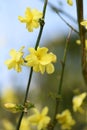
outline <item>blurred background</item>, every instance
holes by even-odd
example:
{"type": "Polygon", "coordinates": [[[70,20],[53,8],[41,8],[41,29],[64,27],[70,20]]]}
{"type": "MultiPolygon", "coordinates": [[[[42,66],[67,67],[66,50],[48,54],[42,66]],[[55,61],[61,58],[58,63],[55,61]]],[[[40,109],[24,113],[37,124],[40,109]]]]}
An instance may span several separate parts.
{"type": "MultiPolygon", "coordinates": [[[[22,46],[25,46],[25,55],[28,51],[29,46],[30,47],[34,47],[38,35],[39,29],[35,29],[33,33],[29,33],[25,27],[25,24],[21,24],[18,20],[18,16],[24,16],[24,14],[26,7],[36,8],[42,11],[43,5],[43,0],[31,0],[33,1],[25,0],[19,0],[12,1],[10,0],[6,1],[0,0],[0,51],[1,55],[0,62],[0,70],[1,74],[0,79],[0,121],[1,119],[0,126],[0,130],[12,130],[12,129],[5,127],[5,123],[7,120],[13,124],[16,125],[16,121],[19,116],[19,114],[13,114],[5,110],[3,106],[4,103],[9,102],[19,103],[23,103],[24,97],[25,92],[28,80],[29,70],[29,68],[23,67],[22,73],[18,73],[13,70],[8,70],[4,63],[6,61],[5,60],[9,59],[9,51],[13,48],[17,50],[22,46]]],[[[30,101],[34,103],[36,107],[40,109],[44,107],[44,106],[48,106],[49,108],[49,115],[52,116],[54,112],[55,100],[51,95],[55,95],[58,87],[60,78],[61,70],[61,61],[63,57],[65,44],[67,36],[70,30],[70,29],[66,24],[64,21],[62,21],[58,14],[50,7],[50,3],[51,4],[60,11],[59,13],[67,22],[68,23],[77,30],[78,30],[77,20],[76,7],[75,0],[73,0],[73,6],[69,6],[66,2],[66,0],[54,0],[56,1],[50,0],[47,8],[44,29],[40,43],[40,46],[44,46],[48,47],[50,52],[51,51],[57,55],[58,59],[57,63],[55,65],[55,72],[51,75],[44,74],[44,75],[33,73],[33,76],[30,88],[29,99],[30,101]]],[[[76,44],[76,40],[80,39],[79,38],[77,34],[73,32],[71,37],[70,39],[65,70],[63,83],[62,96],[63,97],[62,101],[60,105],[60,111],[61,111],[68,108],[72,111],[72,97],[77,94],[83,92],[87,90],[87,87],[84,82],[82,74],[81,65],[81,46],[76,44]]],[[[75,114],[73,112],[73,116],[76,118],[77,124],[73,129],[74,130],[87,130],[85,119],[85,115],[79,115],[79,113],[75,114]]],[[[87,1],[85,0],[84,1],[84,18],[87,18],[87,8],[86,10],[87,1]]],[[[7,123],[8,125],[9,127],[9,123],[7,123]]]]}

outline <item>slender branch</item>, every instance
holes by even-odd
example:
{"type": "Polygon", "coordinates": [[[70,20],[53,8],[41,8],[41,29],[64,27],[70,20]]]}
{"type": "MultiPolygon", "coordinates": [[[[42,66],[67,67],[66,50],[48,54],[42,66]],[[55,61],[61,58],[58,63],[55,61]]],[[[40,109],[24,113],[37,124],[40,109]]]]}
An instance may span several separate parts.
{"type": "Polygon", "coordinates": [[[63,22],[65,22],[68,27],[72,29],[72,30],[78,34],[80,33],[68,23],[59,13],[57,13],[60,18],[61,18],[63,22]]]}
{"type": "Polygon", "coordinates": [[[57,120],[55,119],[57,112],[58,114],[58,109],[61,99],[62,86],[63,82],[64,72],[66,60],[67,54],[69,43],[70,38],[72,31],[73,30],[71,30],[68,35],[66,41],[66,45],[65,46],[63,58],[62,63],[62,68],[60,80],[57,92],[57,96],[58,96],[56,99],[56,104],[54,116],[53,121],[53,127],[52,125],[51,130],[54,130],[55,124],[56,126],[57,120]]]}
{"type": "Polygon", "coordinates": [[[20,115],[20,117],[18,123],[16,130],[19,130],[20,128],[21,122],[24,114],[24,110],[20,115]]]}
{"type": "MultiPolygon", "coordinates": [[[[26,100],[27,102],[28,94],[29,90],[32,77],[33,69],[31,67],[30,71],[29,78],[26,91],[25,97],[23,105],[25,106],[26,100]]],[[[19,130],[21,123],[22,117],[23,119],[24,112],[25,111],[23,111],[20,116],[19,121],[17,126],[17,130],[19,130]]]]}
{"type": "Polygon", "coordinates": [[[29,78],[26,91],[24,102],[24,106],[25,105],[28,95],[30,85],[32,77],[33,72],[33,68],[31,68],[30,71],[29,78]]]}
{"type": "Polygon", "coordinates": [[[69,44],[70,37],[72,32],[72,30],[71,30],[68,35],[66,40],[66,44],[65,48],[64,53],[62,64],[62,69],[60,81],[58,91],[59,96],[61,93],[62,85],[63,81],[64,73],[65,66],[67,53],[69,44]]]}
{"type": "Polygon", "coordinates": [[[45,0],[43,10],[43,16],[41,21],[40,22],[40,29],[38,37],[36,43],[35,48],[36,50],[39,44],[42,33],[44,25],[44,21],[46,12],[46,8],[47,6],[48,0],[45,0]]]}
{"type": "MultiPolygon", "coordinates": [[[[29,90],[32,77],[33,72],[33,68],[31,68],[30,71],[29,78],[26,91],[23,105],[25,106],[25,104],[27,101],[29,90]]],[[[42,21],[41,21],[39,34],[38,35],[35,47],[36,50],[38,46],[39,45],[42,34],[43,29],[44,25],[44,21],[42,21]]],[[[16,130],[19,130],[20,128],[21,122],[24,115],[24,111],[23,111],[20,116],[16,130]]],[[[45,0],[43,10],[43,15],[42,19],[44,20],[46,11],[47,4],[48,0],[45,0]]]]}
{"type": "Polygon", "coordinates": [[[82,70],[84,79],[86,84],[87,84],[87,68],[86,55],[86,51],[85,40],[85,36],[86,32],[84,27],[82,26],[80,25],[82,24],[80,24],[83,19],[83,0],[76,0],[77,12],[78,23],[80,35],[80,39],[82,44],[81,43],[82,47],[82,70]]]}
{"type": "Polygon", "coordinates": [[[64,15],[74,22],[75,23],[77,23],[76,19],[66,12],[65,13],[65,9],[63,12],[63,10],[56,7],[50,2],[48,2],[48,5],[53,11],[58,12],[64,15]]]}
{"type": "Polygon", "coordinates": [[[60,13],[62,13],[75,22],[76,22],[75,19],[70,16],[68,16],[70,15],[65,12],[56,8],[55,6],[50,3],[48,3],[49,7],[56,13],[65,24],[75,32],[78,34],[80,33],[74,28],[64,19],[60,13]]]}

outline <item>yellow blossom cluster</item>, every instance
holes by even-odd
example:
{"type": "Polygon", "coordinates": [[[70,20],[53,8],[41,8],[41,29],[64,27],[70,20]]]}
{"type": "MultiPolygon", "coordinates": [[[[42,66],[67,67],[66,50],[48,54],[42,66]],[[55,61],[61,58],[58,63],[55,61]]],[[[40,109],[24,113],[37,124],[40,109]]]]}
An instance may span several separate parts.
{"type": "Polygon", "coordinates": [[[26,56],[25,60],[27,61],[27,65],[33,67],[33,70],[36,72],[41,72],[43,74],[45,71],[45,69],[47,73],[50,74],[54,72],[54,67],[52,63],[52,62],[56,62],[56,56],[52,53],[48,53],[48,49],[45,47],[40,48],[38,47],[36,51],[34,48],[31,48],[29,49],[30,53],[28,56],[26,56]]]}
{"type": "MultiPolygon", "coordinates": [[[[20,47],[22,48],[18,51],[17,51],[14,49],[13,48],[10,52],[11,59],[7,60],[6,60],[5,64],[7,65],[8,69],[14,69],[18,72],[21,72],[22,68],[21,69],[22,65],[23,65],[31,67],[33,67],[33,70],[36,72],[41,72],[42,74],[46,71],[49,74],[53,73],[55,69],[54,68],[53,64],[52,63],[56,62],[57,58],[56,57],[53,53],[48,53],[48,48],[44,47],[40,48],[41,47],[37,47],[37,49],[31,48],[29,48],[29,52],[31,53],[24,58],[23,55],[24,55],[23,51],[24,47],[20,47]]],[[[38,28],[40,25],[40,20],[43,16],[43,13],[39,11],[36,9],[26,8],[25,15],[25,17],[19,16],[18,18],[21,22],[26,23],[26,27],[30,33],[31,32],[32,32],[34,28],[38,28]]]]}
{"type": "MultiPolygon", "coordinates": [[[[64,130],[70,130],[71,129],[73,125],[75,125],[76,122],[75,121],[72,117],[71,112],[67,109],[65,110],[60,114],[58,113],[56,116],[56,118],[59,124],[61,124],[61,129],[64,130]]],[[[82,93],[78,95],[73,97],[72,101],[73,105],[73,111],[75,112],[79,111],[77,112],[83,113],[84,111],[82,107],[83,102],[86,97],[87,97],[87,93],[85,92],[82,93]]]]}
{"type": "MultiPolygon", "coordinates": [[[[29,53],[28,55],[24,57],[24,53],[23,51],[24,47],[25,46],[21,47],[19,51],[17,51],[14,49],[11,50],[10,53],[11,58],[5,61],[6,66],[7,64],[8,69],[13,69],[17,71],[17,72],[21,72],[22,70],[22,66],[32,67],[34,72],[41,72],[42,75],[45,71],[46,72],[49,74],[53,73],[55,69],[53,63],[55,63],[57,59],[56,55],[51,52],[49,54],[48,49],[49,48],[43,47],[37,47],[36,49],[32,48],[29,48],[29,53]]],[[[51,120],[49,116],[47,116],[48,112],[48,107],[45,107],[40,113],[35,107],[33,110],[34,112],[35,113],[27,118],[23,118],[20,128],[20,130],[25,130],[23,129],[30,130],[33,126],[36,127],[37,130],[41,130],[46,128],[50,122],[50,120],[51,120]]],[[[19,16],[18,18],[20,21],[21,22],[26,24],[26,28],[27,28],[29,32],[33,32],[34,28],[38,28],[40,25],[40,21],[43,17],[43,13],[39,11],[36,9],[27,8],[25,12],[25,17],[19,16]]],[[[15,113],[16,112],[22,111],[24,110],[20,108],[22,107],[14,103],[5,103],[4,107],[8,110],[15,113]]],[[[13,127],[9,122],[9,126],[13,128],[13,127]]]]}
{"type": "MultiPolygon", "coordinates": [[[[33,112],[33,114],[26,118],[23,118],[21,125],[21,129],[19,130],[22,130],[24,128],[31,130],[33,129],[31,129],[33,126],[37,128],[37,130],[40,130],[46,128],[50,122],[51,119],[48,115],[47,117],[48,111],[48,107],[44,107],[42,111],[41,112],[37,109],[36,108],[32,108],[33,112]]],[[[59,113],[56,115],[56,119],[61,126],[61,129],[64,130],[70,130],[76,122],[75,121],[72,117],[71,112],[67,109],[65,110],[61,113],[59,113]]],[[[82,105],[84,100],[87,96],[87,93],[85,92],[82,93],[76,96],[74,96],[72,100],[73,104],[73,111],[75,112],[79,111],[77,112],[84,112],[83,108],[82,110],[82,105]]],[[[5,103],[5,108],[8,108],[6,109],[14,113],[17,112],[21,111],[20,110],[16,104],[11,103],[7,103],[6,105],[5,103]]],[[[11,127],[13,126],[10,123],[11,127]]]]}
{"type": "Polygon", "coordinates": [[[30,67],[33,67],[33,70],[36,72],[41,72],[43,74],[45,71],[45,69],[47,73],[50,74],[54,72],[54,67],[52,63],[52,62],[56,62],[57,58],[55,57],[57,56],[52,53],[48,53],[48,49],[45,47],[41,47],[43,48],[38,47],[36,51],[34,48],[29,48],[30,54],[28,55],[24,58],[23,57],[23,51],[22,53],[23,47],[18,51],[17,51],[13,49],[10,51],[10,56],[11,54],[12,59],[8,60],[7,59],[5,63],[8,67],[8,69],[12,69],[12,68],[16,70],[18,72],[22,71],[21,70],[21,65],[25,65],[30,67]],[[25,60],[25,64],[24,63],[25,60]]]}

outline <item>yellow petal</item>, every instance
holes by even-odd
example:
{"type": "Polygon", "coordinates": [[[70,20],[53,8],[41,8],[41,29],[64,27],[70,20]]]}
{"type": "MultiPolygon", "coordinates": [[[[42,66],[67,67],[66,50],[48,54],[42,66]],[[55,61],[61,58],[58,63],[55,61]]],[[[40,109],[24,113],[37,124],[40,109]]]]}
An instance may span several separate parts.
{"type": "Polygon", "coordinates": [[[32,27],[38,28],[39,27],[39,23],[36,21],[32,21],[32,27]]]}
{"type": "Polygon", "coordinates": [[[27,20],[25,20],[27,19],[20,16],[18,16],[18,20],[21,22],[26,23],[27,20]]]}
{"type": "Polygon", "coordinates": [[[46,107],[43,109],[41,114],[45,116],[46,114],[47,116],[48,111],[48,107],[46,107]]]}
{"type": "Polygon", "coordinates": [[[20,64],[16,64],[15,66],[15,70],[18,72],[21,72],[21,68],[20,64]]]}
{"type": "Polygon", "coordinates": [[[52,65],[51,63],[46,66],[46,71],[48,74],[52,74],[54,71],[55,70],[53,64],[52,65]]]}
{"type": "Polygon", "coordinates": [[[39,64],[35,64],[37,65],[33,66],[33,70],[36,72],[40,72],[39,64]]]}
{"type": "Polygon", "coordinates": [[[39,46],[37,49],[37,52],[39,55],[43,55],[47,54],[48,50],[48,48],[44,47],[40,48],[39,46]]]}
{"type": "Polygon", "coordinates": [[[50,53],[51,54],[47,54],[41,57],[40,63],[43,65],[46,65],[52,62],[55,62],[56,60],[56,56],[54,54],[50,53]]]}
{"type": "Polygon", "coordinates": [[[39,119],[39,115],[37,114],[35,115],[33,115],[28,118],[29,122],[33,124],[34,124],[38,123],[39,119]]]}
{"type": "Polygon", "coordinates": [[[36,56],[32,54],[31,54],[27,56],[26,55],[25,59],[27,62],[28,67],[29,66],[33,66],[38,64],[38,60],[36,56]]]}
{"type": "Polygon", "coordinates": [[[43,74],[45,71],[45,66],[41,65],[39,65],[40,72],[43,74]]]}
{"type": "Polygon", "coordinates": [[[27,19],[32,19],[33,16],[32,15],[31,9],[30,8],[26,8],[25,15],[25,17],[29,18],[27,19]]]}
{"type": "Polygon", "coordinates": [[[6,60],[5,63],[7,65],[8,69],[11,69],[15,67],[15,61],[13,60],[6,60]]]}
{"type": "Polygon", "coordinates": [[[29,52],[34,54],[36,51],[34,48],[29,48],[29,52]]]}
{"type": "Polygon", "coordinates": [[[37,9],[33,9],[32,12],[34,21],[35,20],[38,20],[43,17],[41,16],[43,15],[41,11],[40,13],[37,9]]]}
{"type": "Polygon", "coordinates": [[[15,57],[16,53],[17,53],[16,50],[12,49],[10,51],[10,56],[15,57]]]}
{"type": "Polygon", "coordinates": [[[31,24],[27,23],[26,24],[26,28],[27,28],[29,32],[33,32],[33,25],[30,23],[31,24]]]}

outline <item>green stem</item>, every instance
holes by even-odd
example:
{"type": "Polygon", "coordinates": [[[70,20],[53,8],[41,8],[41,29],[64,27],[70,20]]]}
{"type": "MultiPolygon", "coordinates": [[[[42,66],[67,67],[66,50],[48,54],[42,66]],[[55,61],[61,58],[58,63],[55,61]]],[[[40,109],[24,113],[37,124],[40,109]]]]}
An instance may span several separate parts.
{"type": "MultiPolygon", "coordinates": [[[[27,102],[29,90],[32,77],[33,72],[33,68],[31,68],[30,71],[29,78],[26,91],[23,105],[25,106],[26,102],[27,102]]],[[[36,51],[38,46],[39,45],[42,34],[43,29],[44,25],[43,21],[41,21],[39,34],[38,35],[37,40],[35,46],[36,51]]],[[[19,119],[18,124],[16,130],[19,130],[20,128],[21,122],[24,115],[24,111],[23,111],[20,116],[19,119]]],[[[43,10],[43,16],[42,18],[44,21],[45,17],[46,9],[48,0],[45,0],[43,10]]]]}
{"type": "Polygon", "coordinates": [[[47,6],[48,0],[45,0],[43,10],[43,16],[41,21],[40,22],[40,29],[38,37],[36,43],[35,48],[36,50],[39,44],[42,33],[43,32],[44,22],[46,12],[46,8],[47,6]]]}
{"type": "Polygon", "coordinates": [[[63,81],[64,73],[65,66],[67,53],[69,44],[70,37],[72,32],[72,30],[71,30],[68,35],[67,40],[66,38],[66,43],[64,53],[62,64],[62,70],[60,80],[58,91],[58,95],[62,94],[61,93],[62,85],[63,81]]]}
{"type": "Polygon", "coordinates": [[[80,37],[82,48],[82,71],[85,82],[87,85],[87,68],[86,55],[86,51],[85,40],[85,36],[86,32],[84,27],[82,26],[80,25],[82,24],[80,24],[83,19],[83,0],[76,0],[77,12],[78,23],[80,35],[80,37]]]}
{"type": "MultiPolygon", "coordinates": [[[[26,91],[25,97],[23,105],[24,107],[26,102],[27,101],[28,95],[29,90],[32,77],[33,69],[31,67],[30,71],[29,78],[26,91]]],[[[20,116],[19,121],[17,126],[17,130],[21,129],[20,128],[21,123],[24,113],[24,111],[23,111],[20,116]]]]}
{"type": "Polygon", "coordinates": [[[70,37],[72,32],[72,30],[71,30],[68,35],[67,40],[66,38],[66,43],[65,47],[64,52],[62,63],[62,68],[60,80],[57,92],[58,97],[56,99],[56,104],[54,116],[53,121],[53,127],[52,125],[51,130],[54,130],[55,124],[56,126],[57,120],[55,119],[57,112],[58,114],[58,109],[60,102],[61,98],[59,97],[61,97],[62,87],[63,82],[64,72],[66,60],[67,53],[69,44],[70,37]]]}

